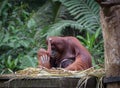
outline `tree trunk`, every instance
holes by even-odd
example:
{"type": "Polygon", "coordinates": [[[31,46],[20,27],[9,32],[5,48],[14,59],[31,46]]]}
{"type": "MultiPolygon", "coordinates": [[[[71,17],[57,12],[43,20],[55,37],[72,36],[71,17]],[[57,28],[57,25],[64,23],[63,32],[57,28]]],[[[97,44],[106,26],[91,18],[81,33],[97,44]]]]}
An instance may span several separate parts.
{"type": "MultiPolygon", "coordinates": [[[[120,76],[120,5],[113,5],[115,6],[105,7],[101,8],[100,17],[101,15],[101,20],[103,35],[104,41],[105,57],[105,65],[106,77],[113,77],[120,76]]],[[[120,82],[118,83],[109,83],[107,84],[107,88],[120,88],[120,82]]]]}

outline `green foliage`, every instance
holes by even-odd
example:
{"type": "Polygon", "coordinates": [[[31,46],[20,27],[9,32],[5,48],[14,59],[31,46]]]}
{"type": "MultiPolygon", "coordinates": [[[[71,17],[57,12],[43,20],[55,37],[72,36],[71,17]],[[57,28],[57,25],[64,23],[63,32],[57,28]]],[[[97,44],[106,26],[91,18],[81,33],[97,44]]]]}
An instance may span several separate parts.
{"type": "Polygon", "coordinates": [[[78,36],[79,40],[80,38],[81,40],[82,41],[84,45],[86,45],[89,50],[91,51],[93,48],[95,44],[96,40],[99,36],[101,33],[101,29],[98,29],[94,34],[90,34],[88,31],[86,34],[86,38],[85,38],[82,36],[78,36]]]}
{"type": "Polygon", "coordinates": [[[47,32],[47,36],[54,36],[52,35],[56,36],[61,35],[62,30],[66,28],[67,27],[74,28],[72,29],[77,29],[81,31],[83,30],[83,26],[76,22],[77,21],[67,20],[63,20],[58,22],[57,23],[52,25],[49,29],[48,34],[47,32]]]}
{"type": "Polygon", "coordinates": [[[103,64],[103,39],[102,41],[100,34],[101,36],[101,30],[99,27],[99,30],[98,28],[94,34],[90,34],[89,32],[86,32],[86,36],[85,37],[81,36],[77,36],[78,40],[79,38],[80,40],[85,47],[86,45],[86,47],[91,53],[93,60],[92,58],[93,62],[93,65],[99,64],[103,64]]]}
{"type": "Polygon", "coordinates": [[[34,57],[27,55],[23,55],[19,57],[21,65],[20,64],[19,68],[24,69],[27,67],[32,67],[30,66],[35,67],[36,67],[37,59],[34,55],[34,57]]]}
{"type": "MultiPolygon", "coordinates": [[[[39,13],[39,14],[36,18],[36,14],[35,17],[36,19],[37,17],[37,21],[35,18],[35,21],[42,25],[39,28],[40,28],[39,35],[44,36],[44,39],[46,36],[50,36],[63,35],[62,32],[64,29],[65,31],[67,27],[69,27],[69,31],[72,31],[72,29],[76,29],[80,31],[81,31],[81,29],[87,30],[88,31],[92,33],[95,33],[93,32],[97,30],[95,29],[102,28],[100,27],[99,16],[99,5],[93,0],[92,1],[88,0],[73,0],[75,1],[71,0],[54,0],[50,2],[49,1],[49,0],[48,1],[44,6],[43,4],[43,8],[42,6],[37,13],[39,13]],[[68,18],[67,19],[64,13],[66,13],[66,9],[70,14],[72,18],[73,16],[73,20],[72,20],[68,18]],[[61,2],[61,4],[57,5],[59,6],[55,6],[59,3],[57,2],[61,2]],[[65,17],[63,18],[67,20],[63,20],[62,18],[59,17],[65,17]],[[57,8],[55,11],[54,8],[57,8]],[[43,26],[43,25],[47,25],[45,26],[43,26]],[[54,16],[53,14],[54,12],[54,16]],[[44,8],[46,9],[43,9],[44,8]],[[44,24],[41,24],[42,23],[44,24]]],[[[37,37],[39,37],[41,39],[38,35],[37,37]]],[[[75,36],[77,35],[72,35],[75,36]]]]}
{"type": "Polygon", "coordinates": [[[71,0],[59,0],[64,4],[62,5],[66,6],[71,15],[73,15],[75,20],[81,25],[85,26],[86,29],[92,32],[94,32],[95,29],[100,27],[99,14],[99,5],[93,0],[73,0],[75,1],[71,0]]]}
{"type": "Polygon", "coordinates": [[[12,70],[18,70],[19,69],[17,65],[19,64],[19,60],[18,59],[14,59],[10,56],[6,59],[5,57],[1,62],[1,68],[2,66],[1,70],[0,68],[1,74],[4,73],[9,72],[7,73],[12,72],[14,71],[12,70]]]}
{"type": "Polygon", "coordinates": [[[0,14],[1,18],[0,19],[0,42],[0,72],[3,73],[7,73],[21,69],[26,68],[24,67],[32,66],[34,67],[38,64],[36,63],[33,64],[33,62],[36,62],[35,55],[36,57],[37,46],[36,48],[37,44],[34,38],[34,36],[36,32],[35,28],[35,24],[33,20],[29,20],[31,17],[33,13],[28,12],[27,9],[29,9],[27,4],[22,4],[22,2],[19,6],[18,3],[12,4],[14,3],[8,2],[8,0],[4,0],[6,1],[1,2],[2,4],[0,8],[0,14]],[[28,62],[27,64],[25,61],[25,59],[28,62]],[[26,64],[28,65],[23,65],[26,64]]]}

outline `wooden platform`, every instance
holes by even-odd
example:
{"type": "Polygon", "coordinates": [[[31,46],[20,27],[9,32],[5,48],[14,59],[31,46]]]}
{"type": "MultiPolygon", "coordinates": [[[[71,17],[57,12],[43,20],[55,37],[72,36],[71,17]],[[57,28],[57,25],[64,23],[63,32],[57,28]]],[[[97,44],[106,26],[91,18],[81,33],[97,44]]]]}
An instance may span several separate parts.
{"type": "MultiPolygon", "coordinates": [[[[23,77],[7,76],[0,76],[0,88],[76,88],[77,85],[79,80],[81,79],[78,77],[68,77],[70,76],[66,77],[23,77]]],[[[95,77],[91,77],[88,81],[87,83],[87,87],[85,88],[96,88],[96,84],[97,82],[95,77]]],[[[82,88],[84,87],[79,87],[82,88]]]]}

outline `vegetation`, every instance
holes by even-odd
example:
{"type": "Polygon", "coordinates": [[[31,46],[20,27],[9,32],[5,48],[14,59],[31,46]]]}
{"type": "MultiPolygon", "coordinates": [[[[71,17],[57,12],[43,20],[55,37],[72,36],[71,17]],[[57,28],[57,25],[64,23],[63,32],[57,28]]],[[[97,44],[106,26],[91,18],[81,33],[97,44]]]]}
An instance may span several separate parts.
{"type": "Polygon", "coordinates": [[[23,69],[30,66],[32,67],[36,67],[37,65],[37,59],[36,54],[37,50],[41,47],[46,47],[45,42],[46,37],[51,36],[74,36],[76,37],[86,46],[93,56],[93,63],[94,65],[98,64],[103,63],[103,41],[101,32],[101,28],[99,20],[99,5],[93,0],[63,0],[25,0],[27,1],[21,0],[17,1],[9,0],[3,0],[1,1],[0,2],[0,51],[0,72],[1,74],[6,73],[13,72],[20,69],[23,69]]]}

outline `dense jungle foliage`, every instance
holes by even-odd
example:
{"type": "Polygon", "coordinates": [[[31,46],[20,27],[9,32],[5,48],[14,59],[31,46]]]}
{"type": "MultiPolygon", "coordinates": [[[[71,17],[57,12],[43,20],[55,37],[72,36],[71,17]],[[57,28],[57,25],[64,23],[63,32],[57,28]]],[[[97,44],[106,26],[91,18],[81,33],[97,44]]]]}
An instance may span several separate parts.
{"type": "Polygon", "coordinates": [[[102,36],[100,23],[99,18],[99,5],[93,0],[1,0],[0,3],[0,55],[0,74],[9,73],[13,72],[17,70],[26,68],[27,67],[37,67],[37,50],[41,47],[46,48],[46,44],[45,43],[46,37],[51,36],[74,36],[78,38],[90,52],[92,54],[93,60],[93,65],[99,64],[103,63],[103,40],[102,36]]]}

